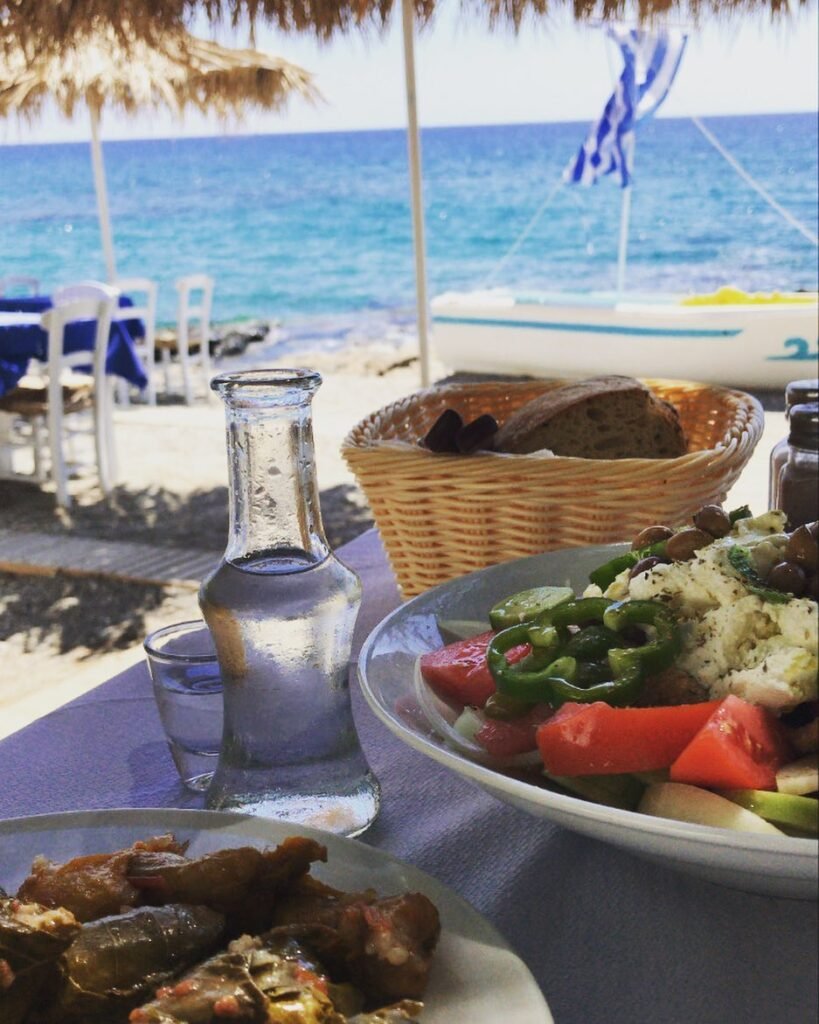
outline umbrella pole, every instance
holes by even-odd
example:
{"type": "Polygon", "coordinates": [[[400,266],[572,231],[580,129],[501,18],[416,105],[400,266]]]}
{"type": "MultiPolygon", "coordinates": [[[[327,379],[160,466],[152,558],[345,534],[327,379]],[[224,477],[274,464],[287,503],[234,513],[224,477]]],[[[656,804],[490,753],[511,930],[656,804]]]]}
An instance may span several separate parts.
{"type": "Polygon", "coordinates": [[[112,232],[108,205],[105,175],[102,150],[99,132],[99,112],[91,107],[90,113],[91,129],[91,145],[92,161],[102,242],[108,283],[113,283],[116,279],[116,271],[112,232]]]}
{"type": "Polygon", "coordinates": [[[429,333],[423,200],[421,168],[420,136],[418,123],[414,51],[414,14],[412,0],[402,0],[402,18],[408,123],[407,134],[411,192],[416,284],[417,322],[422,387],[430,385],[429,333]]]}

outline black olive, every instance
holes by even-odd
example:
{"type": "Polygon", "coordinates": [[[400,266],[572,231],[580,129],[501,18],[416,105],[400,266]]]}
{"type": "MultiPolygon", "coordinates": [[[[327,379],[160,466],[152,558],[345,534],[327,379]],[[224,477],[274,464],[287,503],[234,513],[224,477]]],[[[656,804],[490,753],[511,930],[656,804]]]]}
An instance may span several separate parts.
{"type": "Polygon", "coordinates": [[[714,539],[712,535],[696,528],[687,528],[675,534],[668,541],[666,545],[666,552],[669,558],[675,561],[685,561],[693,558],[697,550],[710,544],[714,539]]]}
{"type": "Polygon", "coordinates": [[[730,532],[732,524],[729,517],[721,507],[711,503],[702,507],[693,517],[694,526],[700,530],[710,534],[716,538],[724,537],[730,532]]]}
{"type": "Polygon", "coordinates": [[[639,550],[655,543],[670,538],[673,534],[673,530],[666,526],[662,525],[654,525],[643,529],[635,538],[632,544],[632,550],[639,550]]]}
{"type": "Polygon", "coordinates": [[[774,566],[770,571],[767,577],[766,582],[769,586],[786,593],[790,593],[797,597],[803,594],[807,582],[805,573],[801,567],[791,562],[783,561],[774,566]]]}
{"type": "Polygon", "coordinates": [[[653,556],[649,556],[642,559],[634,565],[630,572],[629,577],[631,579],[653,568],[659,564],[666,564],[659,557],[653,556]]]}
{"type": "Polygon", "coordinates": [[[790,728],[797,728],[809,724],[817,718],[817,711],[816,702],[808,701],[800,704],[789,711],[782,714],[779,720],[784,724],[790,728]]]}
{"type": "Polygon", "coordinates": [[[819,546],[806,526],[799,526],[790,536],[784,551],[784,557],[788,562],[792,562],[809,571],[815,571],[819,562],[819,546]]]}

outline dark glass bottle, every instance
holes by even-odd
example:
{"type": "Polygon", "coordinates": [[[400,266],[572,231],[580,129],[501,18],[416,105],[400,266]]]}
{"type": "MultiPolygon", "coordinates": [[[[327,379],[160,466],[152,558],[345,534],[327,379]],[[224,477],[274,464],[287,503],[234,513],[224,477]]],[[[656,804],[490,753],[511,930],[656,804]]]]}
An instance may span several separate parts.
{"type": "MultiPolygon", "coordinates": [[[[819,401],[819,379],[804,379],[791,382],[787,385],[785,393],[785,409],[786,417],[790,416],[790,410],[796,405],[813,403],[819,401]]],[[[788,451],[788,435],[778,441],[771,451],[769,475],[769,500],[768,507],[772,509],[777,507],[774,501],[775,483],[782,465],[786,462],[788,451]]]]}
{"type": "Polygon", "coordinates": [[[785,460],[780,466],[773,484],[772,507],[778,508],[786,513],[790,529],[819,520],[819,403],[797,404],[791,408],[787,451],[785,460]]]}
{"type": "Polygon", "coordinates": [[[224,687],[224,731],[218,764],[205,800],[208,808],[240,811],[301,823],[349,836],[359,834],[372,823],[379,807],[379,786],[363,755],[353,721],[348,684],[352,635],[362,593],[359,578],[332,554],[323,530],[314,465],[311,400],[322,378],[311,370],[262,370],[216,376],[211,385],[225,401],[230,485],[230,534],[222,562],[200,586],[200,607],[214,639],[224,687]]]}

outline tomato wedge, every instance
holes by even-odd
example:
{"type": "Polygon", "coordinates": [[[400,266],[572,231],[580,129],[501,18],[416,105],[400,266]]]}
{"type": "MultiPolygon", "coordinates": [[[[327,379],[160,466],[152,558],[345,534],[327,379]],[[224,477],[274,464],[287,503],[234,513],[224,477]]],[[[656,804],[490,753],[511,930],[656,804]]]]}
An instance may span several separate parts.
{"type": "MultiPolygon", "coordinates": [[[[482,707],[497,688],[486,662],[487,648],[495,632],[488,631],[474,637],[454,642],[440,649],[423,655],[420,660],[420,670],[424,679],[437,695],[452,705],[462,707],[467,706],[482,707]]],[[[507,661],[513,663],[525,657],[531,650],[530,645],[524,644],[514,648],[507,653],[507,661]]]]}
{"type": "Polygon", "coordinates": [[[537,705],[526,714],[517,718],[506,720],[488,719],[477,731],[474,737],[475,741],[486,749],[489,754],[498,757],[509,757],[536,750],[536,731],[538,726],[553,714],[553,710],[547,705],[537,705]]]}
{"type": "Polygon", "coordinates": [[[672,781],[714,788],[776,790],[776,772],[793,755],[783,729],[778,720],[769,710],[749,703],[731,694],[723,700],[717,709],[671,765],[670,776],[672,781]]]}
{"type": "Polygon", "coordinates": [[[602,702],[587,704],[567,703],[551,718],[537,728],[536,741],[547,771],[554,775],[575,776],[653,771],[669,767],[720,705],[719,700],[703,703],[665,707],[632,708],[616,708],[602,702]]]}

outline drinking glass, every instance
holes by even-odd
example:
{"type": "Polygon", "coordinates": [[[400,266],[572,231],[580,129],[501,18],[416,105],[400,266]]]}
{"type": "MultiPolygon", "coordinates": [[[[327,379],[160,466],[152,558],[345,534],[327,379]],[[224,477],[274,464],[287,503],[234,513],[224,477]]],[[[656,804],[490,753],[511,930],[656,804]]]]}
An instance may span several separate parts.
{"type": "Polygon", "coordinates": [[[167,626],[151,633],[144,643],[157,706],[173,760],[185,786],[196,792],[203,792],[211,782],[219,753],[223,724],[222,680],[213,641],[206,623],[200,619],[167,626]]]}

